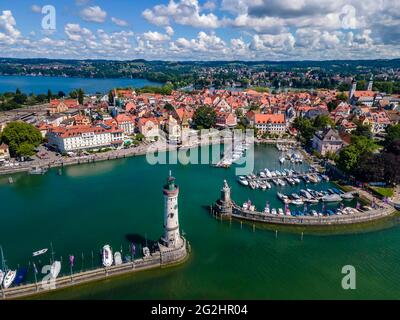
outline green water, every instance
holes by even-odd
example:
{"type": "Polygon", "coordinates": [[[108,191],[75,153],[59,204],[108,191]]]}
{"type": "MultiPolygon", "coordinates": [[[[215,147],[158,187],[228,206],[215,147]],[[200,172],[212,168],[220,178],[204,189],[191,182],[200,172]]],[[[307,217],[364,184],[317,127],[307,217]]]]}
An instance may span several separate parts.
{"type": "MultiPolygon", "coordinates": [[[[49,171],[45,176],[15,176],[16,184],[7,185],[7,177],[0,178],[1,221],[0,242],[4,249],[9,267],[28,266],[32,252],[49,246],[52,240],[57,258],[63,257],[63,274],[70,273],[66,261],[69,254],[76,255],[74,271],[91,268],[92,264],[91,253],[94,252],[93,265],[99,265],[97,254],[106,242],[116,249],[122,247],[126,254],[129,241],[139,235],[149,241],[158,239],[162,233],[163,215],[163,201],[161,189],[171,168],[180,186],[180,223],[192,247],[190,261],[178,267],[144,272],[55,292],[38,297],[48,299],[300,299],[321,299],[399,298],[400,278],[398,274],[400,259],[400,234],[397,218],[367,227],[368,233],[359,228],[353,230],[305,231],[303,242],[295,229],[280,230],[276,240],[275,229],[257,225],[254,233],[252,225],[216,221],[205,209],[217,198],[224,179],[232,186],[232,197],[239,203],[251,199],[261,210],[268,199],[273,207],[282,207],[282,203],[276,198],[276,187],[266,192],[250,190],[239,185],[236,181],[233,168],[227,170],[213,168],[207,165],[148,165],[145,156],[114,161],[65,168],[61,177],[56,170],[49,171]],[[342,267],[349,264],[357,269],[357,289],[352,291],[341,289],[342,267]]],[[[256,151],[256,168],[279,168],[279,155],[273,147],[257,146],[256,151]]],[[[46,263],[51,258],[48,254],[35,261],[38,265],[46,263]]],[[[286,187],[282,189],[286,193],[302,189],[303,185],[296,187],[286,187]]],[[[325,190],[330,184],[325,183],[312,187],[325,190]]],[[[33,274],[30,267],[30,280],[33,274]]]]}

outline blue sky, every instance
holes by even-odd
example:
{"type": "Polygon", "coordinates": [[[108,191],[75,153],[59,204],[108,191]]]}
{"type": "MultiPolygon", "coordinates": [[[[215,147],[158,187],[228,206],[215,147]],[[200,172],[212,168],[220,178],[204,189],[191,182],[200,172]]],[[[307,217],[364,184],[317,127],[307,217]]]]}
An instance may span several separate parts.
{"type": "Polygon", "coordinates": [[[394,58],[400,57],[400,1],[392,0],[189,0],[150,0],[146,1],[126,0],[55,0],[51,1],[29,0],[3,1],[0,5],[0,56],[11,57],[84,58],[129,59],[137,58],[171,60],[278,60],[394,58]],[[56,9],[56,31],[43,30],[41,9],[46,5],[51,5],[56,9]]]}

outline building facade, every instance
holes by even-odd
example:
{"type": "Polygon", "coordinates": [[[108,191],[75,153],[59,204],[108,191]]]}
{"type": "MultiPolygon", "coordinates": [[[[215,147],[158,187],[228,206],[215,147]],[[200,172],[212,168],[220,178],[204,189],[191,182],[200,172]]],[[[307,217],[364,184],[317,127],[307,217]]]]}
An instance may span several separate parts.
{"type": "Polygon", "coordinates": [[[337,153],[344,145],[343,141],[335,130],[328,128],[329,129],[315,133],[312,144],[313,148],[317,151],[322,155],[324,156],[329,153],[337,153]]]}
{"type": "Polygon", "coordinates": [[[107,128],[100,126],[74,126],[72,127],[60,127],[49,130],[47,134],[48,144],[52,147],[62,153],[105,148],[118,148],[122,146],[123,142],[123,131],[115,127],[107,128]]]}

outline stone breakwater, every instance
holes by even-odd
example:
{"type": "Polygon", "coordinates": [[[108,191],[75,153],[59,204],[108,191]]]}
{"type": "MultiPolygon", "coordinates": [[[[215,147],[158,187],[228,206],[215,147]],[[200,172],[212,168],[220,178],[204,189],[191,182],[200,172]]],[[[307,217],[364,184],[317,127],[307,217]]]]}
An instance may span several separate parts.
{"type": "Polygon", "coordinates": [[[237,205],[231,198],[231,190],[225,180],[220,197],[210,208],[211,213],[221,219],[227,219],[229,220],[233,218],[237,219],[270,224],[304,226],[322,226],[343,225],[369,222],[387,217],[395,213],[396,211],[391,205],[382,203],[375,209],[362,212],[354,213],[350,215],[320,216],[300,216],[280,215],[262,212],[247,210],[237,205]]]}
{"type": "Polygon", "coordinates": [[[190,252],[190,245],[185,238],[182,245],[180,248],[173,249],[169,249],[159,244],[159,250],[153,253],[148,257],[134,260],[134,262],[128,262],[117,266],[105,267],[61,277],[54,280],[51,286],[46,283],[41,284],[41,282],[14,287],[7,289],[2,289],[0,293],[0,299],[17,299],[32,296],[79,285],[95,281],[101,281],[116,276],[147,270],[171,266],[185,262],[190,252]]]}

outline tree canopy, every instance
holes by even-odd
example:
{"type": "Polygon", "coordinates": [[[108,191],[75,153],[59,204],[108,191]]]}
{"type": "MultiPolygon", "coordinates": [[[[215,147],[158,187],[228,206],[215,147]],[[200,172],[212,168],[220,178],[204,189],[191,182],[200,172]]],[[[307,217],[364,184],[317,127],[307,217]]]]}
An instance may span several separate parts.
{"type": "Polygon", "coordinates": [[[30,156],[34,154],[34,149],[39,146],[42,141],[42,136],[39,130],[35,127],[29,124],[22,122],[10,122],[5,128],[2,133],[0,140],[9,146],[11,156],[30,156]]]}
{"type": "Polygon", "coordinates": [[[214,109],[208,106],[200,106],[200,107],[196,109],[193,119],[193,121],[197,129],[208,129],[214,126],[215,125],[217,116],[215,111],[214,109]]]}

